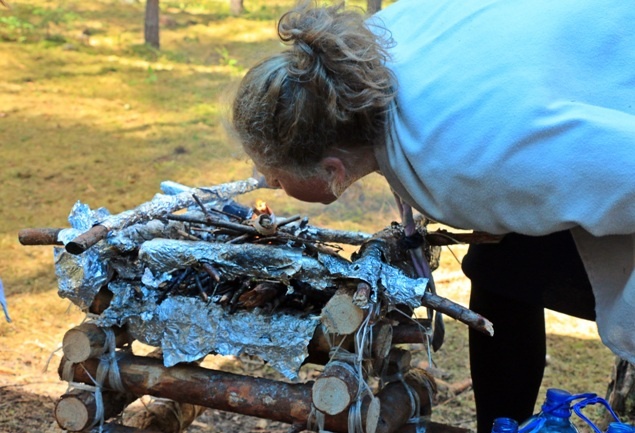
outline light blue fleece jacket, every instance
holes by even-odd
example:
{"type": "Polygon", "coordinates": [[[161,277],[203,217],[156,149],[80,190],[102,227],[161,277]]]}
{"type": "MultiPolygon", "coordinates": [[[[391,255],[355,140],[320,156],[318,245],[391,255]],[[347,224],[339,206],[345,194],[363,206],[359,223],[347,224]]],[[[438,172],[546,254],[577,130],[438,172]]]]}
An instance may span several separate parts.
{"type": "Polygon", "coordinates": [[[604,342],[617,354],[635,363],[635,121],[635,0],[400,0],[374,16],[369,23],[376,33],[392,37],[389,66],[397,80],[397,96],[390,114],[390,129],[386,145],[375,152],[382,172],[398,195],[430,218],[455,227],[498,233],[516,232],[531,235],[542,235],[571,228],[595,292],[598,329],[604,342]]]}

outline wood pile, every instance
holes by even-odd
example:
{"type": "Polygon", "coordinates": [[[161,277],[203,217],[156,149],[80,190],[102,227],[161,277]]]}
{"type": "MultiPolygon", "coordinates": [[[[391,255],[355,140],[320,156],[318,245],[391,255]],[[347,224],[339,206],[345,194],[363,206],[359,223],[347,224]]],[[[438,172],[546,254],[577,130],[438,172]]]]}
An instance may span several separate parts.
{"type": "MultiPolygon", "coordinates": [[[[85,311],[89,320],[67,332],[63,341],[64,357],[59,368],[60,377],[70,383],[70,390],[57,401],[54,418],[67,431],[140,431],[182,432],[207,407],[289,423],[293,431],[372,432],[416,431],[416,424],[426,424],[429,431],[450,432],[461,430],[429,422],[435,382],[425,371],[410,366],[410,353],[396,345],[407,343],[429,344],[431,320],[411,318],[414,308],[422,305],[447,314],[483,332],[492,333],[491,323],[467,309],[426,291],[428,279],[416,277],[403,244],[403,228],[397,223],[374,235],[316,228],[301,217],[278,218],[264,202],[252,207],[237,203],[235,196],[261,187],[254,179],[196,189],[170,183],[165,185],[167,192],[133,209],[114,216],[79,203],[71,211],[71,228],[24,229],[19,236],[23,245],[54,245],[60,296],[69,299],[85,311]],[[284,381],[253,377],[204,368],[198,364],[209,354],[258,356],[288,378],[284,381]],[[132,401],[146,394],[157,398],[155,405],[127,426],[107,421],[119,415],[132,401]],[[297,371],[305,362],[324,365],[323,372],[313,382],[298,382],[297,371]],[[159,348],[154,356],[136,356],[129,346],[135,340],[159,348]],[[340,255],[339,244],[360,246],[350,260],[340,255]]],[[[425,225],[418,228],[427,262],[434,263],[436,245],[460,242],[493,241],[482,234],[427,233],[425,225]]]]}

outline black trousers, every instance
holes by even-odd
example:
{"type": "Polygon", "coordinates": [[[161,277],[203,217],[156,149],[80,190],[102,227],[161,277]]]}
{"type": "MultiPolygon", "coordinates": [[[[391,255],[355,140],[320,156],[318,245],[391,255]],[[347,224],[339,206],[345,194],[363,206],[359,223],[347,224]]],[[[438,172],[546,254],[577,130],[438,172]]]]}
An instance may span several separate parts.
{"type": "Polygon", "coordinates": [[[477,433],[489,433],[496,417],[512,417],[520,422],[532,415],[544,372],[546,349],[544,307],[584,319],[595,320],[595,302],[589,281],[571,235],[567,230],[542,237],[533,237],[510,233],[498,244],[472,245],[462,263],[463,272],[471,281],[470,308],[489,319],[494,325],[495,333],[492,338],[470,329],[469,338],[470,364],[477,415],[477,433]]]}

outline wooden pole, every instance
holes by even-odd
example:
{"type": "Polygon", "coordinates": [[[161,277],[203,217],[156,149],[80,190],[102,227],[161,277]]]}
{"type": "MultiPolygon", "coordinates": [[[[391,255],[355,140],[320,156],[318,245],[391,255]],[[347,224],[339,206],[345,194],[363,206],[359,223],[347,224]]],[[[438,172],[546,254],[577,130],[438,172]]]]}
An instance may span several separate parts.
{"type": "MultiPolygon", "coordinates": [[[[294,384],[212,370],[189,364],[164,367],[160,360],[125,354],[118,361],[122,383],[127,390],[137,396],[151,395],[206,407],[298,425],[307,425],[311,412],[311,382],[294,384]]],[[[387,385],[377,396],[380,401],[381,413],[377,425],[377,433],[391,433],[397,431],[410,416],[412,410],[410,396],[400,382],[387,385]]],[[[90,377],[96,374],[99,360],[91,359],[73,367],[73,380],[79,382],[92,383],[90,377]]],[[[421,413],[430,413],[430,395],[427,388],[411,375],[405,379],[417,395],[421,404],[421,413]]],[[[348,431],[348,412],[326,418],[325,428],[336,433],[348,431]]],[[[362,421],[366,422],[371,401],[370,397],[362,403],[362,421]]],[[[59,371],[63,371],[64,367],[68,360],[63,359],[59,371]]],[[[108,380],[104,386],[109,387],[108,380]]]]}

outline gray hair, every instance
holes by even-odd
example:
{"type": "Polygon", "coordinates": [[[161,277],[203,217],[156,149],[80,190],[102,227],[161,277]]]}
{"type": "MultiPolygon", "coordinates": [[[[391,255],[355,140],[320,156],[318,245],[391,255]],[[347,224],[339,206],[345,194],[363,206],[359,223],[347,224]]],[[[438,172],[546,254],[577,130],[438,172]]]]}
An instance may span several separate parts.
{"type": "Polygon", "coordinates": [[[385,47],[387,43],[369,29],[360,13],[346,10],[343,4],[327,7],[312,7],[305,2],[283,16],[278,23],[278,33],[281,40],[290,46],[284,51],[265,59],[249,70],[241,82],[232,107],[232,124],[247,154],[259,165],[286,169],[297,173],[311,171],[329,148],[349,149],[361,146],[370,146],[383,139],[387,108],[394,96],[394,79],[391,72],[385,65],[388,56],[385,47]]]}

